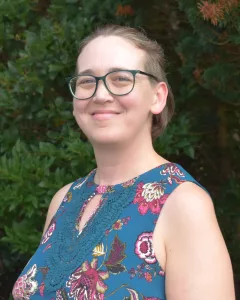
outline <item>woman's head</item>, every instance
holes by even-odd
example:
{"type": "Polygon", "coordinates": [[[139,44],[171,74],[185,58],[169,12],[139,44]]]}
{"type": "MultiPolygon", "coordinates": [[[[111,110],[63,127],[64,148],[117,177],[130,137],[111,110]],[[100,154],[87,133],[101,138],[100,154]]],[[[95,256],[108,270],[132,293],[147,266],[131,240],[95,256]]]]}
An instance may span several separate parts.
{"type": "MultiPolygon", "coordinates": [[[[78,100],[74,99],[74,114],[79,125],[91,141],[95,139],[92,135],[94,128],[97,136],[101,130],[105,138],[118,137],[121,129],[129,132],[135,135],[141,131],[150,133],[153,140],[163,132],[171,118],[174,110],[174,102],[172,93],[167,81],[165,71],[165,61],[162,48],[156,42],[149,39],[144,33],[133,28],[115,25],[109,25],[98,29],[81,42],[77,64],[77,74],[85,74],[97,76],[102,76],[115,69],[134,70],[140,70],[152,75],[152,77],[140,73],[135,74],[135,84],[133,90],[129,94],[121,96],[112,95],[100,79],[95,95],[91,99],[85,100],[78,100]],[[118,120],[111,120],[102,116],[91,119],[89,114],[93,114],[95,110],[111,110],[117,113],[118,120]],[[104,128],[109,130],[104,132],[104,128]]],[[[110,82],[110,75],[105,79],[110,82]]],[[[125,80],[120,78],[121,81],[125,80]]]]}

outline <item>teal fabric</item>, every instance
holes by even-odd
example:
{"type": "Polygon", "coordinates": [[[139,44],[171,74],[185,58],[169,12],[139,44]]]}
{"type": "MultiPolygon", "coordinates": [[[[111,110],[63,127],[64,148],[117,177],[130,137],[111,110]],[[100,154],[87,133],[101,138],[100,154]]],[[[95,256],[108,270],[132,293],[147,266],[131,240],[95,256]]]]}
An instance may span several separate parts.
{"type": "Polygon", "coordinates": [[[97,186],[93,181],[96,170],[74,182],[62,202],[43,237],[37,250],[22,272],[13,288],[13,295],[15,300],[41,299],[58,300],[72,299],[79,300],[126,299],[165,300],[165,274],[155,256],[152,241],[152,237],[156,222],[168,197],[179,184],[188,181],[198,184],[179,164],[167,163],[144,173],[137,177],[124,183],[111,186],[97,186]],[[102,195],[101,204],[88,222],[80,234],[77,227],[82,211],[86,205],[86,201],[98,193],[102,195]]]}

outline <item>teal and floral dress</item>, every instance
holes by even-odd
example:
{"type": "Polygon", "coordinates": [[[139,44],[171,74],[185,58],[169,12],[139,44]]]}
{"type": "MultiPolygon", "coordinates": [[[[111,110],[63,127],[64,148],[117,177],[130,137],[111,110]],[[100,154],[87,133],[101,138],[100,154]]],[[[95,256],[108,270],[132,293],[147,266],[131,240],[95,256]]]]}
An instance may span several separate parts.
{"type": "Polygon", "coordinates": [[[40,299],[59,300],[73,299],[78,300],[97,300],[110,299],[133,300],[165,300],[165,274],[156,258],[152,240],[154,228],[163,206],[169,196],[177,186],[186,181],[197,183],[180,165],[172,163],[166,163],[142,174],[135,178],[124,183],[111,186],[104,186],[96,185],[93,180],[96,170],[74,182],[62,202],[43,237],[37,250],[24,269],[14,285],[13,296],[15,300],[36,300],[40,299]],[[78,225],[87,203],[97,194],[103,194],[99,205],[82,231],[78,232],[78,225]]]}

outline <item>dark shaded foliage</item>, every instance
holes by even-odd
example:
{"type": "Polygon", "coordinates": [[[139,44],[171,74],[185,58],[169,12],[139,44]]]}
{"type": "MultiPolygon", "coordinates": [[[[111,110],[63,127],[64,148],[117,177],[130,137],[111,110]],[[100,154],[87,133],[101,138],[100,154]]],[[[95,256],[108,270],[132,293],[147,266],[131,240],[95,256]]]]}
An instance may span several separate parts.
{"type": "Polygon", "coordinates": [[[156,141],[155,146],[158,151],[169,159],[180,163],[196,177],[211,193],[215,204],[218,219],[232,259],[236,282],[240,282],[240,212],[239,155],[240,135],[239,131],[240,83],[240,8],[235,5],[236,1],[219,1],[221,14],[216,15],[209,8],[215,3],[189,0],[169,1],[110,1],[48,0],[35,1],[25,0],[2,0],[0,4],[0,83],[0,124],[1,128],[0,143],[0,194],[1,198],[0,219],[0,240],[1,246],[0,269],[0,295],[7,300],[13,283],[21,270],[38,245],[42,231],[48,206],[53,195],[61,187],[90,171],[95,165],[92,148],[77,127],[73,119],[71,99],[64,78],[74,72],[79,42],[85,36],[98,24],[115,23],[143,26],[150,35],[161,43],[169,60],[168,77],[176,98],[177,110],[172,122],[163,136],[156,141]]]}

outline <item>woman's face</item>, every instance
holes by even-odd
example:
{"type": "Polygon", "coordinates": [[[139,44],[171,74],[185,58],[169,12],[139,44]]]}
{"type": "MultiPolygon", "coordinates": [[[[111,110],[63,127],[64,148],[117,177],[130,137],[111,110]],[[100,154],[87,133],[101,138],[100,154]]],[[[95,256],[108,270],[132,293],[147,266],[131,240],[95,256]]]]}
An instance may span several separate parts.
{"type": "MultiPolygon", "coordinates": [[[[151,85],[148,77],[140,74],[136,74],[135,86],[131,93],[123,96],[116,96],[111,94],[106,88],[103,81],[99,81],[98,87],[95,94],[92,98],[85,100],[78,100],[74,98],[73,103],[73,112],[76,120],[79,126],[93,145],[114,144],[119,143],[130,142],[139,135],[150,135],[151,127],[151,117],[152,113],[160,113],[164,107],[167,95],[167,89],[164,83],[158,84],[154,87],[151,85]]],[[[87,71],[88,75],[103,76],[115,68],[126,70],[139,70],[144,71],[144,52],[136,47],[126,40],[122,38],[113,36],[107,37],[99,37],[90,42],[83,50],[79,56],[77,62],[78,74],[87,71]]]]}

